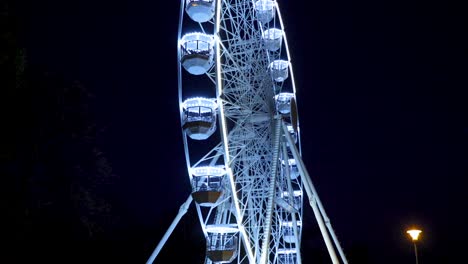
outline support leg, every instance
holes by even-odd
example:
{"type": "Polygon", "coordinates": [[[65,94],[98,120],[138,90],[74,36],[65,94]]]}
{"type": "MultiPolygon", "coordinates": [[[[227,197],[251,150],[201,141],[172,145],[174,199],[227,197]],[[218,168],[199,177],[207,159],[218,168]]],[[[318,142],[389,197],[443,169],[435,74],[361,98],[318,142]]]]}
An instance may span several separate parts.
{"type": "Polygon", "coordinates": [[[313,210],[317,220],[323,237],[331,258],[334,264],[339,263],[335,250],[331,242],[328,232],[330,233],[333,239],[335,246],[339,252],[342,260],[344,264],[348,264],[347,260],[343,252],[328,218],[321,203],[314,186],[306,169],[304,164],[290,135],[287,129],[286,125],[283,124],[283,128],[284,134],[291,148],[292,153],[298,164],[298,168],[300,173],[303,178],[304,187],[308,195],[310,204],[313,210]],[[325,224],[328,229],[328,231],[325,228],[325,224]]]}
{"type": "MultiPolygon", "coordinates": [[[[300,251],[300,245],[299,234],[297,224],[296,215],[295,211],[291,213],[292,217],[292,225],[295,239],[296,253],[297,251],[296,258],[296,264],[302,264],[302,261],[300,251]]],[[[293,197],[293,190],[290,175],[290,171],[288,170],[290,169],[286,170],[286,180],[289,194],[293,197]]],[[[287,146],[286,142],[282,142],[282,150],[283,160],[286,162],[288,161],[287,146]]],[[[288,165],[289,167],[289,163],[286,163],[288,165]]]]}
{"type": "Polygon", "coordinates": [[[161,240],[147,261],[146,264],[152,264],[164,245],[175,228],[182,217],[187,211],[193,199],[191,195],[189,195],[188,199],[182,204],[177,215],[166,232],[161,240]]]}

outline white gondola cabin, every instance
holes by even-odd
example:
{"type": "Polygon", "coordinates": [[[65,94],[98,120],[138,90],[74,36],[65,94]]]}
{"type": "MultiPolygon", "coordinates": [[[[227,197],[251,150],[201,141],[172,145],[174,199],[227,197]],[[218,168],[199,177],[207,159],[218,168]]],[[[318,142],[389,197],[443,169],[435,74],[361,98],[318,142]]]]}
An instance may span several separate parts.
{"type": "Polygon", "coordinates": [[[182,105],[183,110],[183,114],[182,127],[183,129],[189,137],[195,140],[202,140],[206,139],[212,135],[216,129],[216,118],[217,104],[215,99],[210,99],[197,97],[185,100],[182,105]]]}
{"type": "Polygon", "coordinates": [[[279,249],[277,250],[278,258],[278,264],[296,264],[297,262],[297,253],[295,249],[279,249]]]}
{"type": "MultiPolygon", "coordinates": [[[[297,133],[292,125],[287,124],[286,126],[288,131],[289,132],[294,143],[297,143],[298,138],[297,133]]],[[[289,146],[289,143],[286,144],[289,146]]]]}
{"type": "Polygon", "coordinates": [[[201,23],[206,22],[213,18],[215,11],[215,1],[213,0],[186,0],[186,5],[185,10],[189,17],[196,22],[200,22],[201,23]]]}
{"type": "MultiPolygon", "coordinates": [[[[293,227],[294,223],[291,221],[284,221],[286,222],[282,222],[282,232],[284,241],[288,243],[295,243],[294,226],[293,227]]],[[[299,232],[302,225],[302,221],[296,221],[296,228],[298,232],[299,232]]]]}
{"type": "Polygon", "coordinates": [[[297,210],[299,210],[302,206],[302,194],[303,196],[302,190],[293,190],[293,192],[292,199],[290,193],[285,191],[281,193],[281,198],[283,198],[287,203],[291,205],[297,210]]]}
{"type": "Polygon", "coordinates": [[[256,17],[261,23],[265,24],[269,22],[274,18],[275,12],[275,1],[269,0],[258,0],[260,1],[256,1],[254,5],[256,13],[256,17]]]}
{"type": "Polygon", "coordinates": [[[292,159],[288,159],[287,163],[283,160],[281,160],[282,165],[284,170],[289,170],[289,175],[291,179],[296,179],[299,175],[300,174],[299,171],[296,161],[294,158],[290,158],[292,159]]]}
{"type": "Polygon", "coordinates": [[[282,82],[288,78],[288,74],[289,62],[284,60],[276,60],[272,62],[271,62],[269,66],[273,80],[277,82],[282,82]]]}
{"type": "Polygon", "coordinates": [[[182,66],[190,73],[194,75],[200,75],[206,73],[214,63],[214,39],[212,35],[197,32],[195,33],[189,33],[184,35],[180,41],[181,61],[182,66]]]}
{"type": "Polygon", "coordinates": [[[285,93],[279,93],[279,94],[275,96],[276,105],[278,112],[285,115],[290,114],[291,110],[291,103],[294,98],[294,94],[293,93],[289,93],[283,92],[285,93]]]}
{"type": "Polygon", "coordinates": [[[276,51],[280,49],[282,42],[283,32],[281,29],[271,28],[272,29],[268,29],[263,32],[263,39],[265,46],[266,49],[270,51],[276,51]]]}
{"type": "Polygon", "coordinates": [[[223,189],[222,182],[225,174],[226,174],[225,170],[221,167],[217,166],[204,166],[202,167],[196,167],[191,169],[192,179],[192,196],[196,203],[202,206],[213,206],[219,199],[223,193],[223,189]]]}
{"type": "Polygon", "coordinates": [[[229,263],[233,261],[237,256],[238,242],[238,231],[237,225],[231,224],[221,224],[217,225],[207,225],[206,230],[208,235],[206,240],[207,244],[206,255],[212,262],[217,263],[229,263]]]}

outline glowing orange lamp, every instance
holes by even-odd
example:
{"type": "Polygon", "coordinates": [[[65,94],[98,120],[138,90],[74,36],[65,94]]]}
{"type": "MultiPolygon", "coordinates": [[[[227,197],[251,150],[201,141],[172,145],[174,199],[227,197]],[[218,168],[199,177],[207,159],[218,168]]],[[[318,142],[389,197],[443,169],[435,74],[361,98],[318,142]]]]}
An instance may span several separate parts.
{"type": "Polygon", "coordinates": [[[414,249],[415,255],[416,264],[418,264],[418,255],[417,250],[416,241],[418,241],[419,237],[422,232],[421,230],[417,229],[411,229],[406,231],[411,237],[414,245],[414,249]]]}
{"type": "Polygon", "coordinates": [[[408,230],[407,232],[411,237],[413,241],[417,241],[422,231],[417,229],[410,229],[412,230],[408,230]]]}

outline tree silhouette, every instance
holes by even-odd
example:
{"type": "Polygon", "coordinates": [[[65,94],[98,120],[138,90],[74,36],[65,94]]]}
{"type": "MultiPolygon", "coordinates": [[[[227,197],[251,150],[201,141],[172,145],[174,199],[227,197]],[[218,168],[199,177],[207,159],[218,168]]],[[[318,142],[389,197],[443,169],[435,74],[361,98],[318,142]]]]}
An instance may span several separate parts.
{"type": "MultiPolygon", "coordinates": [[[[0,172],[2,176],[1,208],[7,219],[7,234],[12,236],[12,244],[22,251],[33,252],[29,257],[53,261],[56,255],[48,250],[52,247],[67,248],[74,244],[83,245],[91,241],[108,238],[120,220],[113,215],[112,190],[116,177],[105,155],[100,149],[98,140],[104,129],[95,121],[93,103],[94,95],[79,81],[65,79],[60,73],[52,73],[28,63],[27,49],[23,48],[17,36],[18,30],[21,25],[12,6],[5,3],[0,6],[1,33],[0,38],[0,90],[0,118],[2,125],[0,129],[0,172]]],[[[23,256],[13,263],[27,262],[27,257],[23,256]]]]}

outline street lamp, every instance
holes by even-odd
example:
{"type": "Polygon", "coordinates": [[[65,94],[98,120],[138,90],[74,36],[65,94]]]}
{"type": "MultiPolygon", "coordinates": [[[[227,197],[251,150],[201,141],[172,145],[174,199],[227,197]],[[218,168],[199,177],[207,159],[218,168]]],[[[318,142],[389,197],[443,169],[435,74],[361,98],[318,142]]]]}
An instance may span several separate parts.
{"type": "Polygon", "coordinates": [[[416,241],[417,242],[419,238],[419,236],[422,231],[417,229],[411,229],[406,231],[410,235],[413,242],[415,255],[416,264],[418,264],[418,257],[416,241]]]}

